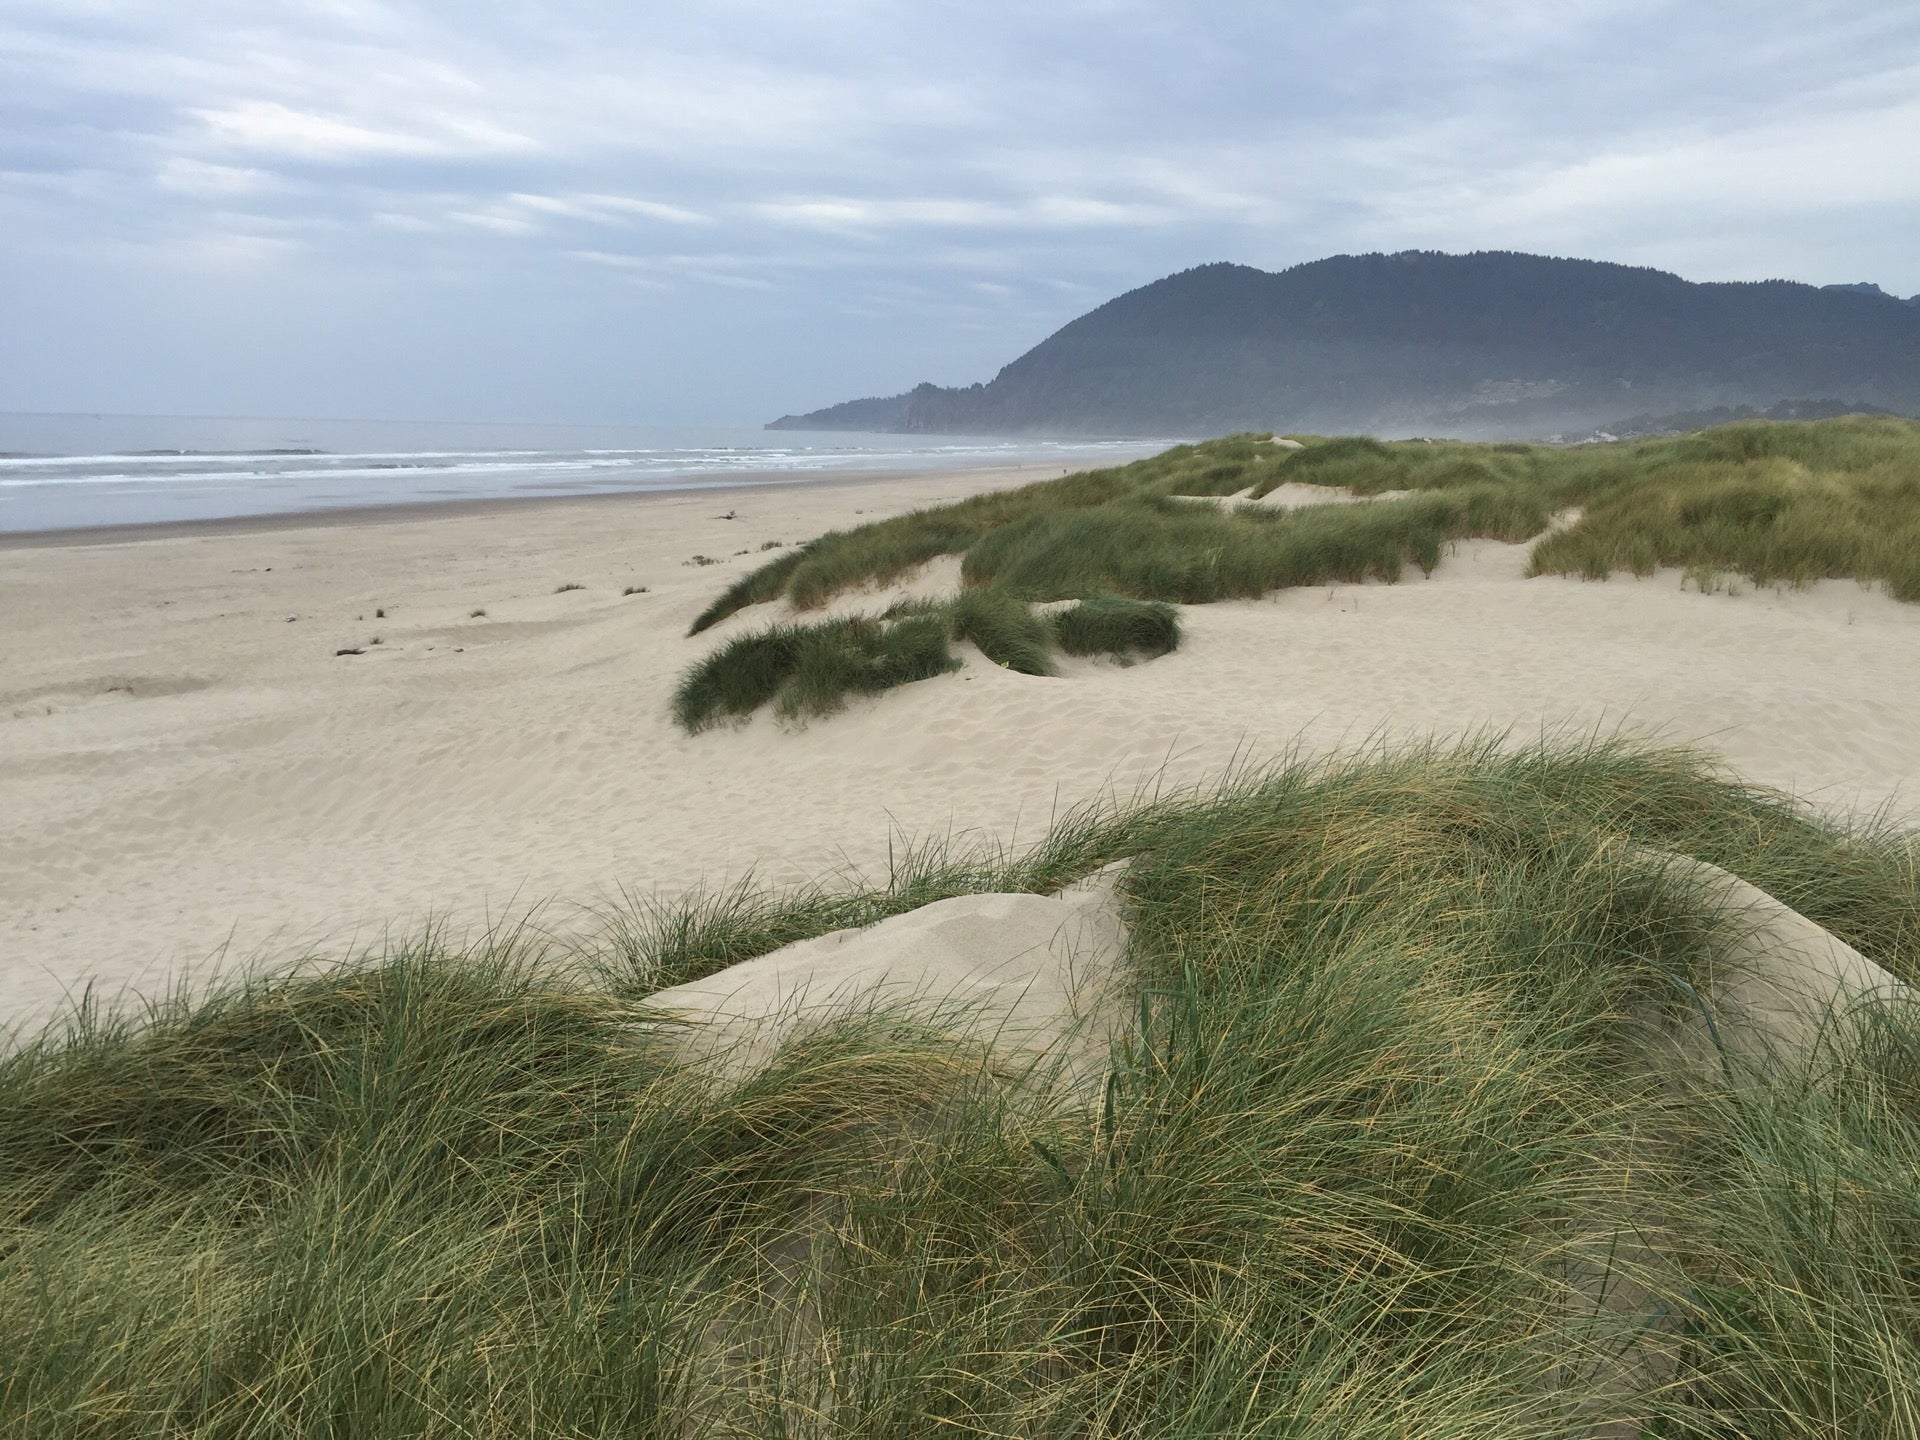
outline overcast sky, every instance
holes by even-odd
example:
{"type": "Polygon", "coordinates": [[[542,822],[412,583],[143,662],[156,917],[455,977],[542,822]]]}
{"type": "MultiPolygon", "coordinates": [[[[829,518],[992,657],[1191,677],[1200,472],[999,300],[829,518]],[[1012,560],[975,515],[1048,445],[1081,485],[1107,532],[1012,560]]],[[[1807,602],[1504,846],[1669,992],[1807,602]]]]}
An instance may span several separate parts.
{"type": "Polygon", "coordinates": [[[1904,295],[1920,289],[1920,4],[1645,0],[1245,0],[706,0],[681,4],[353,0],[0,0],[0,409],[472,419],[741,422],[913,384],[981,381],[1067,320],[1119,292],[1194,264],[1225,258],[1273,269],[1343,251],[1502,248],[1653,264],[1695,279],[1873,280],[1904,295]]]}

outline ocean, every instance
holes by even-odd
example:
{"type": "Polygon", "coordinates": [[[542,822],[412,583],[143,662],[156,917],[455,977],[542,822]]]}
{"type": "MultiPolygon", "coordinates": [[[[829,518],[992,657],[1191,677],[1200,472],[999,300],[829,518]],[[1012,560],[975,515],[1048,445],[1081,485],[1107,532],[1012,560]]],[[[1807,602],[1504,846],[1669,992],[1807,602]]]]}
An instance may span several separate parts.
{"type": "Polygon", "coordinates": [[[1167,441],[913,436],[776,431],[745,427],[669,427],[0,413],[0,533],[278,514],[427,502],[695,489],[746,484],[773,485],[859,472],[1028,465],[1043,473],[1119,462],[1164,449],[1167,441]]]}

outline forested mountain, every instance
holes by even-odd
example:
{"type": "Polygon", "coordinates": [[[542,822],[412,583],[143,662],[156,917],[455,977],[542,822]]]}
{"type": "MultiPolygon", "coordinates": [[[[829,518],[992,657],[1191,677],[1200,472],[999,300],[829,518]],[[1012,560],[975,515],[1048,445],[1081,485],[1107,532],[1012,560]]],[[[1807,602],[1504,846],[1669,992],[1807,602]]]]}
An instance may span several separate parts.
{"type": "Polygon", "coordinates": [[[1199,266],[1129,292],[1074,320],[981,385],[948,388],[925,384],[898,396],[857,401],[773,422],[772,428],[863,428],[935,433],[1057,432],[1173,436],[1260,429],[1515,437],[1593,429],[1626,415],[1775,405],[1816,395],[1903,413],[1920,413],[1920,306],[1864,285],[1820,287],[1785,281],[1697,284],[1655,269],[1503,252],[1335,256],[1275,273],[1229,264],[1199,266]]]}

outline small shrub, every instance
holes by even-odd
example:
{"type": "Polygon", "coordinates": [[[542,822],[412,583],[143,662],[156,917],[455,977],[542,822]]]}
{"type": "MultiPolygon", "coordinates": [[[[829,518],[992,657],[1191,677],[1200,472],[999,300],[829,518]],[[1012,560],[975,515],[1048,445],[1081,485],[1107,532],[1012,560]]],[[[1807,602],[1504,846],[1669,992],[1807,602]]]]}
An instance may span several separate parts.
{"type": "Polygon", "coordinates": [[[1135,600],[1108,595],[1091,597],[1051,616],[1054,638],[1065,653],[1078,656],[1105,654],[1123,658],[1139,654],[1154,657],[1171,652],[1180,644],[1180,623],[1176,608],[1163,602],[1135,600]]]}

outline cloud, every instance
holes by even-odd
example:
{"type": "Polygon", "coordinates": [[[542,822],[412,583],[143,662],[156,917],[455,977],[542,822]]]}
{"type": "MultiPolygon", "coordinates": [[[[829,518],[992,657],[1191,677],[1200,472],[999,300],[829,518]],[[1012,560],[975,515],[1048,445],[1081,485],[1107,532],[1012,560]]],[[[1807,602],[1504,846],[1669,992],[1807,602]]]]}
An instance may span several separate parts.
{"type": "Polygon", "coordinates": [[[1803,210],[1920,200],[1920,100],[1902,104],[1848,115],[1811,115],[1722,134],[1692,137],[1661,145],[1642,143],[1585,159],[1538,178],[1509,203],[1514,216],[1567,216],[1637,207],[1720,206],[1784,215],[1803,210]]]}
{"type": "Polygon", "coordinates": [[[675,280],[689,280],[736,289],[771,290],[776,287],[773,281],[752,271],[765,266],[765,260],[719,254],[636,255],[592,250],[568,251],[569,258],[618,271],[630,277],[663,287],[675,280]]]}
{"type": "MultiPolygon", "coordinates": [[[[12,337],[34,354],[83,343],[80,316],[108,279],[139,288],[142,263],[203,276],[184,310],[143,335],[126,304],[113,319],[135,352],[157,353],[194,325],[239,327],[250,306],[319,304],[329,325],[378,331],[397,296],[442,296],[452,319],[407,335],[506,335],[511,301],[527,307],[514,332],[571,336],[544,358],[571,394],[624,394],[616,379],[660,349],[689,354],[709,336],[714,359],[658,371],[659,394],[732,394],[749,383],[739,355],[763,356],[766,394],[743,407],[792,409],[775,369],[832,392],[821,358],[837,342],[849,394],[901,369],[953,379],[992,369],[1100,299],[1191,264],[1222,258],[1275,267],[1347,249],[1506,247],[1629,259],[1708,278],[1874,279],[1904,294],[1920,289],[1920,56],[1920,12],[1907,0],[1700,6],[1677,0],[1370,0],[1332,7],[1291,0],[832,0],[623,7],[545,0],[453,9],[415,0],[13,0],[0,11],[0,275],[69,322],[12,337]],[[608,296],[631,308],[622,327],[603,323],[608,296]]],[[[40,398],[85,409],[80,392],[40,398]]]]}
{"type": "Polygon", "coordinates": [[[272,101],[247,101],[222,109],[195,110],[214,145],[309,161],[342,162],[380,157],[433,158],[466,155],[512,155],[539,148],[532,139],[470,117],[436,116],[426,128],[379,128],[347,118],[303,111],[272,101]]]}
{"type": "Polygon", "coordinates": [[[161,189],[198,197],[233,197],[258,194],[276,187],[280,182],[277,176],[260,169],[219,164],[178,156],[166,158],[155,177],[161,189]]]}
{"type": "Polygon", "coordinates": [[[506,203],[530,212],[603,224],[624,224],[640,220],[680,226],[701,226],[714,224],[712,217],[684,207],[625,195],[581,194],[567,196],[515,193],[506,197],[506,203]]]}
{"type": "Polygon", "coordinates": [[[971,230],[989,228],[1005,230],[1122,227],[1164,223],[1173,217],[1164,207],[1070,195],[1045,195],[1014,201],[945,197],[781,199],[754,203],[750,212],[775,224],[840,233],[902,229],[971,230]]]}
{"type": "Polygon", "coordinates": [[[447,214],[446,219],[454,224],[503,235],[522,236],[538,233],[541,228],[534,220],[510,212],[455,210],[447,214]]]}
{"type": "MultiPolygon", "coordinates": [[[[1659,257],[1662,235],[1676,256],[1719,254],[1722,275],[1743,278],[1792,275],[1798,267],[1771,245],[1802,222],[1920,210],[1920,104],[1907,86],[1888,99],[1876,83],[1865,90],[1802,94],[1785,101],[1771,114],[1748,124],[1703,123],[1659,133],[1647,128],[1605,138],[1582,153],[1518,161],[1505,169],[1479,175],[1459,174],[1408,185],[1378,202],[1382,217],[1431,244],[1484,244],[1503,234],[1531,235],[1572,250],[1595,244],[1630,244],[1641,257],[1659,257]],[[1716,230],[1722,238],[1718,246],[1702,241],[1716,230]]],[[[1918,280],[1889,252],[1881,270],[1897,284],[1918,280]]]]}

